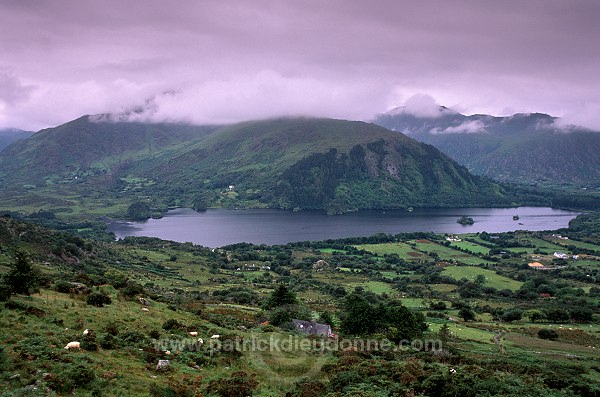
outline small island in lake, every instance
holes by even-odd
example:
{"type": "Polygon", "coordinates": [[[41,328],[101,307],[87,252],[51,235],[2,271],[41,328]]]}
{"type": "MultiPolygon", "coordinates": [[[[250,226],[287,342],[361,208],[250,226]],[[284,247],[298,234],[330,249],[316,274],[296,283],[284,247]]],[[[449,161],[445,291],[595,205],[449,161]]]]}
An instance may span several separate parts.
{"type": "Polygon", "coordinates": [[[475,223],[472,217],[462,216],[457,221],[457,223],[464,225],[471,225],[475,223]]]}

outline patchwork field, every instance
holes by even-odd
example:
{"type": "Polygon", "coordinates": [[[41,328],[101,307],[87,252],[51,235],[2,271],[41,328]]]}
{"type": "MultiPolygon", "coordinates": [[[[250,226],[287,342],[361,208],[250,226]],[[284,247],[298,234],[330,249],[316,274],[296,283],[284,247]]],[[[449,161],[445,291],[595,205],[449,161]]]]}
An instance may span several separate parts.
{"type": "Polygon", "coordinates": [[[476,256],[461,252],[428,240],[411,240],[408,244],[414,244],[414,246],[417,250],[426,252],[429,254],[435,254],[440,260],[447,261],[455,261],[471,265],[492,263],[476,256]]]}
{"type": "Polygon", "coordinates": [[[459,242],[455,241],[451,242],[450,245],[451,247],[455,247],[468,250],[477,254],[488,254],[490,250],[489,248],[467,241],[463,241],[465,240],[459,242]]]}
{"type": "Polygon", "coordinates": [[[373,244],[355,245],[354,247],[360,250],[364,250],[378,255],[397,254],[401,259],[406,260],[432,260],[427,254],[418,251],[409,245],[405,243],[382,243],[380,244],[373,244]]]}
{"type": "Polygon", "coordinates": [[[458,280],[465,278],[474,282],[477,276],[482,275],[485,277],[485,281],[484,285],[495,288],[500,290],[504,289],[508,289],[513,291],[517,290],[522,286],[522,282],[498,275],[497,273],[491,270],[470,266],[449,266],[444,269],[443,274],[458,280]]]}

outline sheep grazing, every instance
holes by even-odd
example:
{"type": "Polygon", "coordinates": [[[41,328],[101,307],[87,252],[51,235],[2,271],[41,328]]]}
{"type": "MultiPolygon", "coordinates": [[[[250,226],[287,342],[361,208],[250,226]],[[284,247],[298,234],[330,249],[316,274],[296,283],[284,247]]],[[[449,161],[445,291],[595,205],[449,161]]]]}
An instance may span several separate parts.
{"type": "Polygon", "coordinates": [[[451,375],[453,375],[457,373],[456,369],[452,368],[449,370],[449,371],[451,375]]]}
{"type": "Polygon", "coordinates": [[[159,360],[156,367],[156,371],[165,371],[169,369],[170,367],[170,361],[168,360],[159,360]]]}
{"type": "Polygon", "coordinates": [[[171,351],[170,350],[166,350],[165,353],[165,355],[171,355],[171,351]]]}
{"type": "Polygon", "coordinates": [[[85,329],[83,332],[83,336],[85,336],[89,335],[92,331],[89,329],[85,329]]]}
{"type": "Polygon", "coordinates": [[[213,335],[212,334],[211,339],[219,339],[220,337],[220,335],[213,335]]]}
{"type": "Polygon", "coordinates": [[[149,309],[145,307],[141,308],[141,310],[145,312],[149,312],[149,309]]]}
{"type": "Polygon", "coordinates": [[[80,349],[80,342],[72,341],[74,342],[70,342],[63,348],[67,350],[74,349],[80,349]]]}
{"type": "Polygon", "coordinates": [[[189,335],[194,337],[198,336],[198,332],[194,331],[190,331],[192,332],[189,332],[189,335]]]}
{"type": "Polygon", "coordinates": [[[199,338],[197,341],[197,343],[202,344],[200,345],[204,344],[204,342],[202,338],[199,338]]]}

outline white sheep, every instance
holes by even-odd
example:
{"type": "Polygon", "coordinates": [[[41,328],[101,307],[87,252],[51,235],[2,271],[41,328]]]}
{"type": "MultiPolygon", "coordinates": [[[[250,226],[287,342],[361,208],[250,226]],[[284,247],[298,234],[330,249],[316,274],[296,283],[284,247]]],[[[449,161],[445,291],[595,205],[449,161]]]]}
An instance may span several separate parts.
{"type": "Polygon", "coordinates": [[[86,336],[91,333],[91,330],[87,329],[86,328],[83,332],[83,336],[86,336]]]}
{"type": "Polygon", "coordinates": [[[149,312],[149,309],[145,307],[141,308],[141,310],[145,312],[149,312]]]}
{"type": "Polygon", "coordinates": [[[451,375],[453,375],[457,373],[456,369],[452,368],[449,370],[449,371],[451,375]]]}
{"type": "Polygon", "coordinates": [[[200,345],[204,344],[204,342],[202,338],[199,338],[197,341],[197,343],[202,344],[200,345]]]}
{"type": "Polygon", "coordinates": [[[68,350],[71,349],[80,349],[80,342],[74,341],[72,342],[70,342],[63,348],[68,350]]]}
{"type": "Polygon", "coordinates": [[[157,364],[156,369],[158,371],[165,371],[169,369],[170,367],[170,361],[168,360],[159,360],[157,364]]]}
{"type": "Polygon", "coordinates": [[[190,334],[189,335],[194,337],[198,336],[198,332],[196,331],[192,331],[188,333],[190,334]]]}
{"type": "Polygon", "coordinates": [[[165,355],[171,355],[171,351],[170,350],[166,350],[165,353],[165,355]]]}
{"type": "Polygon", "coordinates": [[[219,339],[220,337],[220,335],[213,335],[212,334],[211,339],[219,339]]]}

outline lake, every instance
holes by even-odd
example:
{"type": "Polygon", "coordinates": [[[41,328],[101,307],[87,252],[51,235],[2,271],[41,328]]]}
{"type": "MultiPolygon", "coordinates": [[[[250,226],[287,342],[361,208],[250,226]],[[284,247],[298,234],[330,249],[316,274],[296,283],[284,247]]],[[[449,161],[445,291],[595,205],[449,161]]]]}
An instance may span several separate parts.
{"type": "Polygon", "coordinates": [[[561,210],[544,207],[520,207],[518,208],[432,208],[416,209],[411,212],[400,210],[370,210],[335,216],[329,216],[320,211],[290,211],[271,209],[249,209],[243,210],[221,209],[210,209],[200,212],[184,208],[169,211],[160,219],[151,219],[141,222],[111,223],[108,229],[116,234],[117,239],[129,236],[146,236],[181,242],[190,242],[209,247],[219,247],[224,245],[242,242],[272,245],[300,241],[333,239],[347,237],[368,236],[378,233],[395,233],[425,231],[440,233],[503,232],[518,230],[527,230],[531,231],[550,230],[567,227],[570,220],[577,216],[577,212],[561,210]],[[456,222],[461,215],[471,216],[476,222],[472,225],[461,225],[456,222]],[[520,216],[518,221],[513,220],[514,215],[520,216]]]}

